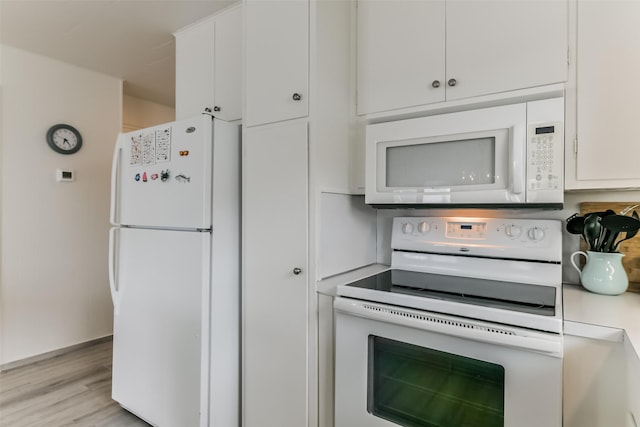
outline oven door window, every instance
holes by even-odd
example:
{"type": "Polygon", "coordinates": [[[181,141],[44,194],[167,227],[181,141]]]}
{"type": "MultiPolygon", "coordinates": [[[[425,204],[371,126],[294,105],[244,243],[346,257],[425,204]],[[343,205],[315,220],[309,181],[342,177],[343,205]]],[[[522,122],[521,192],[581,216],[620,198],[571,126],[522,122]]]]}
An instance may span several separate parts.
{"type": "Polygon", "coordinates": [[[503,366],[371,335],[369,339],[368,384],[368,396],[367,401],[369,413],[405,427],[504,427],[504,402],[505,372],[503,366]]]}

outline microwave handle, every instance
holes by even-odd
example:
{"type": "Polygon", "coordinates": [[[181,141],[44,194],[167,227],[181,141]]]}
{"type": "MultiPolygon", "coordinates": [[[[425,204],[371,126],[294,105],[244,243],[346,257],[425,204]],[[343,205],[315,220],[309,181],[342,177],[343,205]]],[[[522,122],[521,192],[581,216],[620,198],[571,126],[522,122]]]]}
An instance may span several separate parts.
{"type": "Polygon", "coordinates": [[[515,194],[522,194],[524,190],[526,174],[524,160],[524,151],[526,148],[526,131],[525,126],[519,125],[513,125],[510,129],[511,154],[510,169],[509,173],[512,181],[512,192],[515,194]]]}

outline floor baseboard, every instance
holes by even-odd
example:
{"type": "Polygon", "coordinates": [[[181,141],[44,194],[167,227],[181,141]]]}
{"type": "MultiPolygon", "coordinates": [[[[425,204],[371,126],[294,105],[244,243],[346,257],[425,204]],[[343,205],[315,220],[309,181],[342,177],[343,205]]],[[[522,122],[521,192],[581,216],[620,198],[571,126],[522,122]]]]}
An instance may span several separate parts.
{"type": "Polygon", "coordinates": [[[80,343],[59,349],[22,359],[0,365],[0,372],[4,372],[13,369],[55,357],[83,348],[113,340],[113,335],[108,335],[103,337],[80,343]]]}

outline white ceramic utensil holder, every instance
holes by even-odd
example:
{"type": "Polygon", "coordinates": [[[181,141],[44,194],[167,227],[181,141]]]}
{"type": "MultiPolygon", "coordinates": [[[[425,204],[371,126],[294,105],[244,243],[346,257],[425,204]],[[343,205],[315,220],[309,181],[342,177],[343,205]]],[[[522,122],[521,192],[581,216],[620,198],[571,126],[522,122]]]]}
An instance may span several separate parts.
{"type": "Polygon", "coordinates": [[[579,273],[581,282],[584,288],[595,293],[607,295],[618,295],[624,293],[628,287],[628,277],[622,265],[622,258],[624,254],[615,252],[611,253],[604,252],[582,251],[577,251],[572,254],[570,259],[573,266],[579,273]],[[578,266],[575,261],[576,255],[583,255],[587,259],[582,271],[578,266]]]}

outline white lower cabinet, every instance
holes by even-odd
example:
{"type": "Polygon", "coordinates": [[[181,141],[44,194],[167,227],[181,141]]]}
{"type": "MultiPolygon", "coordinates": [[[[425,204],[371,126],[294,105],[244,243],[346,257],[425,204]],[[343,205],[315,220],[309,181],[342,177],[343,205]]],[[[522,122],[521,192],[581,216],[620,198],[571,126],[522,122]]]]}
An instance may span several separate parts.
{"type": "Polygon", "coordinates": [[[243,342],[243,425],[247,427],[265,427],[306,426],[308,421],[308,375],[307,368],[308,344],[307,340],[308,316],[308,132],[306,120],[245,129],[243,139],[243,342]]]}
{"type": "Polygon", "coordinates": [[[318,315],[319,319],[318,332],[319,389],[318,404],[318,427],[333,427],[335,414],[334,405],[335,386],[334,375],[335,363],[334,356],[335,352],[334,339],[334,330],[333,297],[319,294],[318,297],[318,315]]]}
{"type": "Polygon", "coordinates": [[[626,415],[626,427],[638,427],[640,424],[640,359],[638,355],[629,340],[627,338],[624,343],[625,348],[628,374],[628,411],[626,415]]]}
{"type": "Polygon", "coordinates": [[[624,345],[622,341],[612,341],[564,335],[563,391],[563,427],[575,427],[634,426],[630,422],[628,399],[628,386],[629,380],[624,345]]]}

